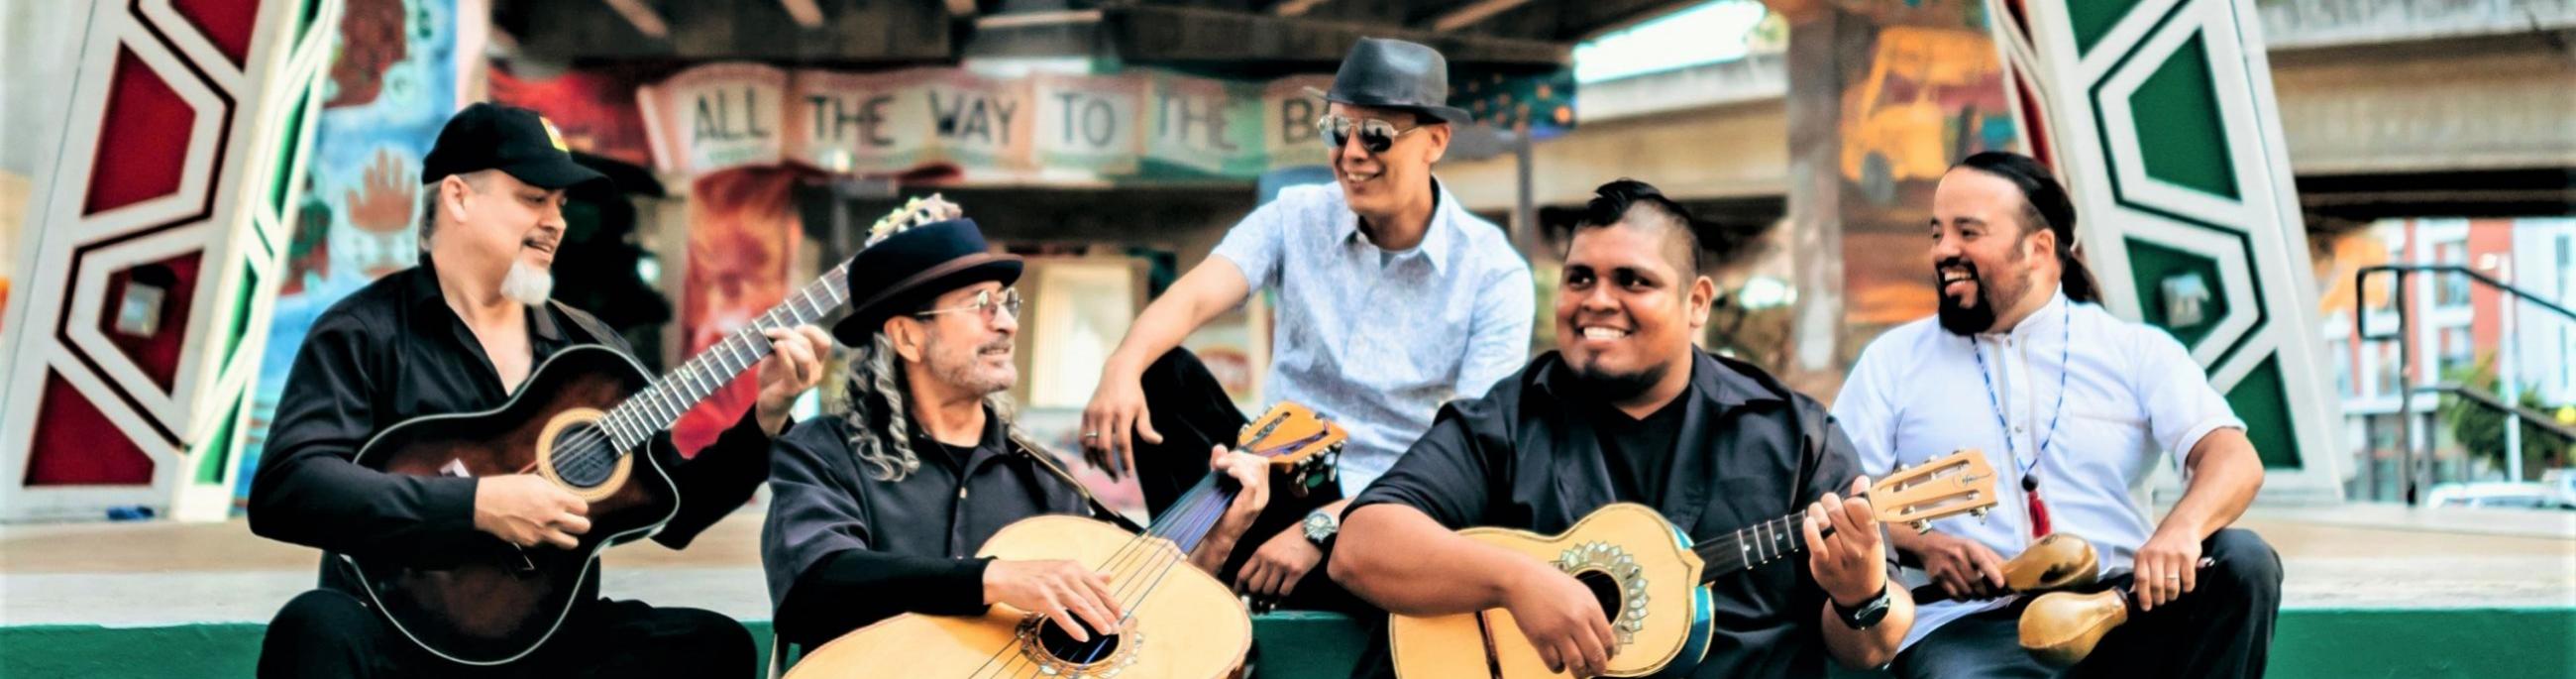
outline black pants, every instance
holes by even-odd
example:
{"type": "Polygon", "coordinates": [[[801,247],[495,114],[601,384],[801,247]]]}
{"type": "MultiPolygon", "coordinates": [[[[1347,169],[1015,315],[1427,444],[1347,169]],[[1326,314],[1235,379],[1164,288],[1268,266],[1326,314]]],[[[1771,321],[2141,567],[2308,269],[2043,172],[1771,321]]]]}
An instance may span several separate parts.
{"type": "MultiPolygon", "coordinates": [[[[2203,543],[2203,555],[2217,561],[2197,576],[2194,591],[2151,611],[2134,612],[2127,622],[2106,635],[2084,661],[2061,672],[2038,661],[2018,645],[2018,621],[2024,606],[2017,605],[1957,619],[1939,628],[1898,656],[1892,669],[1896,675],[1910,679],[1954,679],[1968,677],[2262,677],[2280,603],[2281,566],[2276,552],[2256,534],[2242,529],[2221,529],[2203,543]]],[[[2128,588],[2131,578],[2126,573],[2102,582],[2109,587],[2128,588]]]]}
{"type": "Polygon", "coordinates": [[[754,642],[745,628],[730,618],[710,611],[681,608],[655,608],[640,602],[601,599],[575,607],[556,634],[535,652],[515,662],[493,667],[460,665],[431,654],[410,641],[355,596],[335,590],[316,589],[293,598],[267,627],[257,672],[262,679],[293,677],[367,678],[388,677],[692,677],[753,677],[757,672],[754,642]]]}
{"type": "MultiPolygon", "coordinates": [[[[1140,383],[1154,427],[1164,440],[1158,445],[1137,438],[1135,456],[1139,484],[1150,512],[1159,517],[1178,497],[1209,474],[1208,453],[1213,445],[1235,446],[1242,428],[1250,422],[1203,363],[1187,350],[1177,348],[1157,359],[1141,376],[1140,383]]],[[[1299,531],[1304,517],[1320,506],[1342,499],[1337,484],[1327,484],[1303,497],[1287,492],[1288,477],[1273,469],[1271,501],[1240,540],[1218,576],[1230,586],[1237,571],[1265,542],[1285,531],[1299,531]]],[[[1321,561],[1300,580],[1285,601],[1275,602],[1279,609],[1326,610],[1357,614],[1372,610],[1329,578],[1326,572],[1331,556],[1328,550],[1321,561]]]]}

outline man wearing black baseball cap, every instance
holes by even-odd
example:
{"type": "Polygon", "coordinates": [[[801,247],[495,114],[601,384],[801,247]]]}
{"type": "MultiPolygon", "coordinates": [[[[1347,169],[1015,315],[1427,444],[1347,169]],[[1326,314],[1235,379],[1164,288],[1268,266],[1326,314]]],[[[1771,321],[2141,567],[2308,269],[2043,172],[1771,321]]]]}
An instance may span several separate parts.
{"type": "MultiPolygon", "coordinates": [[[[375,433],[418,416],[483,412],[503,405],[539,363],[578,344],[603,344],[631,353],[621,337],[587,313],[549,301],[552,257],[566,227],[562,209],[568,190],[606,184],[605,176],[576,164],[553,126],[532,110],[477,103],[450,119],[424,162],[423,250],[418,266],[386,276],[348,296],[315,319],[289,373],[251,493],[247,517],[260,536],[326,550],[321,586],[290,601],[268,627],[257,672],[262,677],[476,676],[748,676],[755,668],[754,645],[741,625],[720,614],[598,598],[594,576],[558,630],[537,650],[494,666],[468,666],[415,644],[373,612],[334,554],[361,554],[387,563],[435,564],[493,546],[494,537],[524,549],[573,546],[590,527],[585,501],[543,477],[530,474],[428,477],[384,473],[353,463],[355,454],[375,433]]],[[[744,502],[767,475],[769,438],[786,427],[789,403],[820,380],[828,337],[815,327],[770,331],[774,352],[758,366],[758,404],[716,442],[685,461],[665,444],[652,449],[685,501],[654,539],[676,549],[744,502]]]]}

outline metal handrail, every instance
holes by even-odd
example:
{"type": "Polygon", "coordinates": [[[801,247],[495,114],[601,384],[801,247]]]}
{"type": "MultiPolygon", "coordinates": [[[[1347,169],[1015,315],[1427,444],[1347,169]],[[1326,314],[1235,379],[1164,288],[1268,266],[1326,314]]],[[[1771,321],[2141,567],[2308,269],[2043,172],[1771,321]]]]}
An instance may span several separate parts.
{"type": "MultiPolygon", "coordinates": [[[[2570,321],[2576,321],[2576,311],[2550,299],[2502,282],[2467,266],[2456,264],[2380,264],[2361,268],[2354,274],[2356,306],[2354,321],[2356,341],[2384,341],[2394,339],[2400,346],[2401,381],[2409,385],[2415,368],[2412,308],[2407,284],[2409,277],[2419,273],[2456,274],[2509,296],[2529,302],[2570,321]],[[2367,299],[2368,281],[2375,274],[2392,274],[2395,278],[2392,304],[2398,320],[2394,336],[2369,332],[2370,309],[2360,303],[2367,299]]],[[[2420,388],[2404,387],[2399,389],[2399,449],[2402,455],[2402,496],[2407,505],[2420,503],[2424,477],[2429,473],[2432,451],[2417,452],[2412,433],[2415,416],[2412,406],[2413,396],[2420,388]]],[[[2468,394],[2474,391],[2453,386],[2456,393],[2468,394]]],[[[2429,448],[2433,437],[2427,436],[2424,445],[2429,448]]],[[[2520,451],[2508,451],[2508,455],[2518,455],[2520,451]]],[[[2542,422],[2556,423],[2543,417],[2542,422]]]]}
{"type": "Polygon", "coordinates": [[[2444,382],[2416,387],[2416,392],[2455,395],[2493,410],[2506,410],[2518,412],[2528,425],[2536,427],[2569,443],[2576,443],[2576,426],[2559,422],[2549,414],[2519,406],[2509,406],[2497,395],[2456,382],[2444,382]]]}

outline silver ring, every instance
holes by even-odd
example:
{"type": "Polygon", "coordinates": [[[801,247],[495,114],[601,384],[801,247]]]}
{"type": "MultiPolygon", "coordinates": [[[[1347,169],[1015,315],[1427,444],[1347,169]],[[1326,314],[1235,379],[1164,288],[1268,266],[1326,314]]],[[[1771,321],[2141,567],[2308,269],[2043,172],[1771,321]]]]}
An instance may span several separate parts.
{"type": "Polygon", "coordinates": [[[1098,433],[1096,432],[1086,432],[1082,434],[1082,438],[1087,439],[1094,439],[1098,438],[1098,433]]]}
{"type": "Polygon", "coordinates": [[[2178,581],[2181,579],[2178,574],[2176,575],[2167,575],[2164,580],[2173,581],[2178,581]]]}

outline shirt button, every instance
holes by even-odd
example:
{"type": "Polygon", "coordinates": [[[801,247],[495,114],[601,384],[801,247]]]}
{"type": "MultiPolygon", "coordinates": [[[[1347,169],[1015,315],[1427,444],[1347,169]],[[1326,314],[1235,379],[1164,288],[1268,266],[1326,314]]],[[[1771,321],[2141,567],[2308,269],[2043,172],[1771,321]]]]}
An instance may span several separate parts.
{"type": "Polygon", "coordinates": [[[958,492],[958,499],[963,500],[968,498],[968,489],[964,487],[961,487],[958,492]]]}
{"type": "MultiPolygon", "coordinates": [[[[2016,434],[2020,434],[2024,432],[2024,427],[2017,425],[2012,428],[2012,432],[2016,434]]],[[[962,491],[961,496],[962,498],[962,491]]]]}

